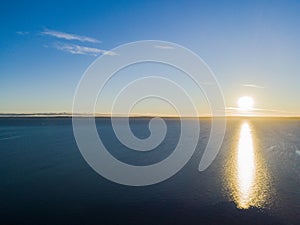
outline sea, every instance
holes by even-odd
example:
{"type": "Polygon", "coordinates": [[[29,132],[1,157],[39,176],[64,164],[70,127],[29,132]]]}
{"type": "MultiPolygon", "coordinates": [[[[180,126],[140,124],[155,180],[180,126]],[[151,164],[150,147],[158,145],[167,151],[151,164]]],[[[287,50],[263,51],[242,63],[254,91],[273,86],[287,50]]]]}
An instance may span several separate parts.
{"type": "MultiPolygon", "coordinates": [[[[210,136],[211,118],[193,118],[200,126],[200,133],[197,146],[191,158],[181,170],[167,180],[147,186],[131,186],[119,184],[105,178],[92,169],[81,154],[74,137],[71,117],[0,117],[0,224],[101,224],[105,225],[182,224],[215,224],[225,225],[244,224],[274,224],[296,225],[300,223],[300,118],[244,118],[238,117],[228,118],[226,132],[222,146],[216,158],[206,170],[200,172],[198,166],[210,136]]],[[[167,129],[166,136],[160,145],[148,152],[138,152],[123,145],[114,133],[110,118],[95,118],[99,137],[114,158],[125,163],[139,166],[148,165],[162,161],[172,153],[178,142],[181,122],[180,118],[164,118],[167,129]]],[[[137,137],[142,139],[150,136],[149,125],[150,117],[130,118],[131,131],[137,137]]]]}

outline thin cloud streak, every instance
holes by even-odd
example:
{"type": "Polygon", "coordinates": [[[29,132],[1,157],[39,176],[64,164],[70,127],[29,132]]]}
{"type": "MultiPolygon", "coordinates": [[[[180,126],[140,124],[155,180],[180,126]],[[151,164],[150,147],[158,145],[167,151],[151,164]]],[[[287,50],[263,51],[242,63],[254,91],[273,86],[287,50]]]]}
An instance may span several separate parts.
{"type": "Polygon", "coordinates": [[[163,49],[169,50],[174,49],[172,46],[164,45],[155,45],[154,48],[163,49]]]}
{"type": "Polygon", "coordinates": [[[43,29],[45,30],[40,33],[43,35],[51,36],[56,38],[68,40],[76,40],[82,42],[99,43],[101,43],[101,41],[94,38],[89,37],[85,36],[82,36],[74,34],[67,33],[59,31],[52,30],[48,29],[43,29]]]}
{"type": "Polygon", "coordinates": [[[242,86],[247,87],[254,88],[263,89],[266,87],[254,84],[241,84],[242,86]]]}
{"type": "Polygon", "coordinates": [[[250,110],[244,111],[237,107],[226,107],[225,109],[226,113],[228,113],[234,115],[242,115],[246,114],[253,115],[267,115],[265,116],[272,115],[289,116],[298,116],[299,114],[300,113],[286,111],[284,110],[271,109],[257,108],[253,108],[250,110]]]}
{"type": "Polygon", "coordinates": [[[82,55],[87,55],[96,56],[101,54],[106,55],[113,56],[118,55],[114,52],[105,50],[97,48],[84,46],[72,44],[68,44],[58,43],[59,44],[55,44],[54,47],[59,50],[73,54],[82,55]]]}
{"type": "Polygon", "coordinates": [[[26,31],[17,31],[16,34],[21,35],[28,35],[30,33],[26,31]]]}

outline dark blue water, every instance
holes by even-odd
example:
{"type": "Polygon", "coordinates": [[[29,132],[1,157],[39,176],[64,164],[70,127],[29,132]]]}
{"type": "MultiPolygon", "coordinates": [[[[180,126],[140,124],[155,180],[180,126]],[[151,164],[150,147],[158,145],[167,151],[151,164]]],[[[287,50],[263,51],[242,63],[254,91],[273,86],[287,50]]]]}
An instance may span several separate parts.
{"type": "MultiPolygon", "coordinates": [[[[232,156],[238,142],[241,125],[246,119],[229,119],[223,147],[212,165],[204,172],[198,172],[198,165],[209,136],[210,121],[204,119],[200,121],[201,127],[201,133],[198,146],[192,158],[184,168],[174,176],[159,184],[143,187],[130,187],[117,184],[105,179],[92,170],[84,160],[77,147],[72,130],[72,123],[70,118],[0,118],[0,220],[1,224],[299,224],[300,218],[300,150],[300,120],[294,119],[249,119],[245,122],[250,123],[255,139],[255,150],[262,159],[262,165],[257,173],[264,171],[266,183],[267,195],[262,197],[256,196],[251,198],[262,198],[260,204],[255,204],[245,209],[238,207],[238,200],[233,197],[233,189],[228,188],[228,184],[233,182],[226,168],[235,160],[232,156]]],[[[180,134],[180,122],[176,119],[167,119],[168,132],[165,141],[156,149],[147,153],[137,152],[126,148],[115,138],[109,118],[97,118],[97,124],[100,135],[113,156],[120,160],[135,165],[147,165],[160,161],[169,155],[176,145],[180,134]]],[[[144,138],[150,134],[147,126],[149,119],[145,118],[131,119],[131,129],[138,137],[144,138]]],[[[260,184],[254,182],[252,188],[260,184]]]]}

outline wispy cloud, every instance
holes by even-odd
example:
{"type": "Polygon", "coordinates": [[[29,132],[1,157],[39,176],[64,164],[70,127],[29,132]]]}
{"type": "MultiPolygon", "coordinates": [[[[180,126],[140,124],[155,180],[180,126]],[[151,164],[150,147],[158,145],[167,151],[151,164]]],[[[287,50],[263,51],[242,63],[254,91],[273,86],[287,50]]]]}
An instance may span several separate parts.
{"type": "Polygon", "coordinates": [[[241,84],[242,86],[247,87],[254,88],[263,89],[266,87],[254,84],[241,84]]]}
{"type": "Polygon", "coordinates": [[[297,116],[300,114],[296,112],[284,111],[286,110],[271,109],[257,108],[253,108],[250,110],[244,111],[237,107],[225,107],[227,108],[225,110],[227,114],[232,115],[242,115],[265,116],[275,115],[276,116],[297,116]]]}
{"type": "Polygon", "coordinates": [[[174,49],[174,47],[166,45],[155,45],[154,48],[164,49],[169,50],[174,49]]]}
{"type": "Polygon", "coordinates": [[[26,31],[17,31],[16,34],[21,35],[28,35],[30,33],[26,31]]]}
{"type": "Polygon", "coordinates": [[[99,43],[101,43],[101,41],[94,38],[89,37],[85,36],[82,36],[74,34],[67,33],[59,31],[47,29],[43,29],[45,30],[40,33],[43,35],[45,35],[55,37],[60,39],[71,40],[76,40],[82,42],[99,43]]]}
{"type": "Polygon", "coordinates": [[[118,55],[114,52],[105,50],[97,48],[84,46],[80,45],[70,44],[60,43],[58,43],[54,45],[55,48],[59,50],[73,54],[86,55],[96,56],[101,54],[106,55],[113,56],[118,55]]]}

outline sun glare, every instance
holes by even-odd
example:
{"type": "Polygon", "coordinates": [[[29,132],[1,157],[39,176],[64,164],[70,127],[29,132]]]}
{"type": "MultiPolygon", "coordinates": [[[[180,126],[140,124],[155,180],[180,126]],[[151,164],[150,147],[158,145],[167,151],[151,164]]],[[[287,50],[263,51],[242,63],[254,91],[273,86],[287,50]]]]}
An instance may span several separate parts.
{"type": "Polygon", "coordinates": [[[254,103],[254,101],[252,97],[246,96],[242,96],[244,97],[240,97],[238,100],[237,105],[238,103],[238,108],[243,111],[248,111],[252,109],[253,109],[254,103]]]}

